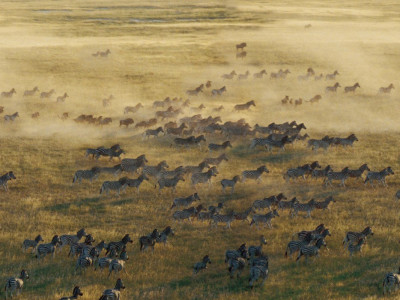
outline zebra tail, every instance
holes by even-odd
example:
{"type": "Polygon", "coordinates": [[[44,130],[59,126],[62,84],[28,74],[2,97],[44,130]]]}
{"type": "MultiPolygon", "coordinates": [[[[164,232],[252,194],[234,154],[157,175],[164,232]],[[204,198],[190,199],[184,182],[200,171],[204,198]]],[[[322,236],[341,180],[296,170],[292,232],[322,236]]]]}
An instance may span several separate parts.
{"type": "Polygon", "coordinates": [[[73,179],[72,183],[75,183],[76,179],[77,180],[76,176],[77,178],[76,174],[73,179]]]}
{"type": "Polygon", "coordinates": [[[173,203],[170,209],[174,208],[176,205],[177,204],[173,203]]]}
{"type": "Polygon", "coordinates": [[[287,257],[287,249],[284,256],[286,259],[287,257]]]}

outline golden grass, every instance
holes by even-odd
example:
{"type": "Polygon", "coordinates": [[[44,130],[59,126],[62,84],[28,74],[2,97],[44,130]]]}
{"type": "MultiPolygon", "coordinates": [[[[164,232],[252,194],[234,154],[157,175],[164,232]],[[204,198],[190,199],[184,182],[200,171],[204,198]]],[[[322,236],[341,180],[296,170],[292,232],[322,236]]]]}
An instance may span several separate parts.
{"type": "MultiPolygon", "coordinates": [[[[137,1],[41,1],[4,1],[0,4],[1,64],[0,80],[2,91],[16,87],[17,93],[12,100],[0,99],[7,115],[19,110],[21,118],[12,124],[0,124],[1,151],[0,162],[2,172],[13,170],[18,180],[9,183],[10,192],[0,191],[0,268],[2,281],[26,267],[32,275],[20,298],[53,299],[70,294],[74,285],[79,283],[85,295],[82,299],[96,299],[104,289],[114,286],[116,278],[88,270],[83,276],[74,274],[75,259],[67,258],[66,251],[38,264],[31,254],[23,254],[20,249],[22,241],[40,233],[48,243],[54,234],[73,233],[83,226],[98,240],[117,240],[128,232],[136,242],[129,246],[128,275],[121,275],[127,288],[123,293],[123,299],[230,299],[287,298],[314,299],[322,294],[327,298],[376,298],[382,292],[381,283],[384,274],[398,268],[398,205],[393,198],[398,186],[398,96],[399,46],[394,37],[400,29],[396,18],[400,10],[396,1],[331,1],[288,1],[272,4],[266,1],[236,1],[223,4],[219,1],[198,1],[187,4],[172,1],[147,4],[137,1]],[[273,221],[273,229],[256,230],[243,223],[233,223],[232,230],[209,230],[206,224],[173,224],[169,208],[174,197],[166,190],[158,197],[153,184],[144,182],[139,198],[132,189],[120,197],[99,197],[98,190],[106,175],[90,185],[72,186],[74,171],[98,165],[111,166],[116,163],[103,160],[96,163],[84,157],[85,148],[120,143],[130,158],[145,153],[153,165],[165,159],[171,167],[198,163],[209,154],[203,149],[176,151],[168,137],[147,141],[141,141],[141,130],[118,128],[118,120],[123,117],[123,107],[142,102],[146,108],[132,116],[136,122],[153,117],[152,102],[166,97],[185,96],[184,92],[207,80],[212,80],[214,87],[227,86],[228,93],[216,99],[210,97],[209,92],[191,99],[193,108],[203,103],[207,108],[202,116],[213,115],[212,109],[222,104],[226,107],[221,116],[224,121],[245,118],[253,125],[295,120],[305,123],[311,136],[356,134],[360,141],[351,149],[331,149],[326,153],[313,154],[301,142],[281,153],[248,150],[249,139],[234,139],[228,154],[230,161],[222,163],[212,189],[200,188],[199,193],[204,206],[224,202],[227,210],[243,211],[255,200],[281,192],[305,200],[333,195],[337,201],[330,212],[312,212],[313,219],[290,218],[284,213],[273,221]],[[348,166],[355,168],[366,162],[373,171],[391,165],[396,175],[388,178],[389,189],[364,187],[360,182],[349,180],[347,188],[325,188],[318,182],[286,184],[282,178],[283,170],[316,160],[323,165],[331,164],[335,170],[348,166]],[[237,248],[241,243],[256,244],[261,233],[269,240],[265,250],[270,258],[270,275],[264,287],[251,291],[247,288],[248,270],[237,280],[230,280],[223,257],[226,249],[237,248]],[[333,233],[327,240],[330,252],[323,250],[319,260],[306,266],[284,258],[285,247],[294,232],[313,228],[323,221],[333,233]],[[359,82],[362,88],[353,95],[344,95],[341,89],[337,96],[329,97],[323,94],[327,82],[299,82],[295,79],[310,66],[323,74],[339,69],[338,81],[344,86],[359,82]],[[271,173],[263,176],[264,183],[238,184],[234,196],[223,195],[217,181],[266,163],[271,173]],[[371,224],[375,233],[362,253],[350,260],[340,244],[346,231],[362,229],[371,224]],[[137,237],[171,224],[177,233],[165,248],[157,245],[155,252],[138,253],[137,237]],[[219,76],[234,69],[238,73],[257,72],[265,68],[268,73],[287,67],[293,72],[286,81],[256,80],[224,82],[219,76]],[[111,126],[102,128],[75,124],[72,120],[63,122],[56,117],[67,111],[74,117],[82,113],[109,116],[114,119],[111,126]],[[70,96],[63,105],[36,97],[23,99],[23,91],[36,85],[44,92],[54,88],[57,96],[67,92],[70,96]],[[297,107],[281,107],[280,100],[286,95],[308,99],[322,93],[322,103],[297,107]],[[193,279],[191,267],[207,253],[213,262],[208,269],[193,279]],[[232,113],[233,105],[255,99],[257,106],[247,113],[232,113]],[[234,44],[248,42],[248,58],[236,61],[234,44]],[[393,82],[396,88],[390,97],[376,96],[378,88],[393,82]],[[111,93],[115,96],[111,107],[103,108],[100,101],[111,93]],[[111,49],[108,59],[94,58],[91,53],[111,49]],[[42,115],[34,122],[29,116],[37,110],[42,115]],[[313,25],[308,31],[303,28],[308,23],[313,25]]],[[[193,192],[189,182],[178,185],[177,195],[187,195],[193,192]]],[[[222,142],[222,137],[208,136],[208,142],[222,142]]]]}

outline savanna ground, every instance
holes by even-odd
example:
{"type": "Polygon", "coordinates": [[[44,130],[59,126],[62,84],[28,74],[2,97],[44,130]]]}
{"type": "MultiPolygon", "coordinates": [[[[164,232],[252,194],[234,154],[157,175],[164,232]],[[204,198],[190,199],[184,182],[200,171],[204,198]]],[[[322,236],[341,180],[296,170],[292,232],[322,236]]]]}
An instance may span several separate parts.
{"type": "MultiPolygon", "coordinates": [[[[85,294],[83,299],[97,299],[103,290],[114,286],[116,277],[89,270],[83,275],[74,274],[75,259],[67,258],[66,251],[40,263],[30,254],[22,254],[21,242],[40,233],[48,243],[54,234],[74,233],[83,226],[98,240],[118,240],[127,232],[135,241],[128,249],[127,275],[121,274],[126,287],[122,299],[224,299],[291,298],[314,299],[322,295],[326,298],[377,298],[382,292],[381,284],[385,272],[397,270],[399,262],[399,209],[393,195],[399,187],[398,132],[400,49],[398,42],[400,6],[397,1],[234,1],[173,2],[105,1],[5,1],[0,2],[0,74],[1,90],[17,89],[17,94],[10,100],[0,99],[7,115],[19,110],[20,118],[12,124],[1,123],[1,174],[12,169],[18,179],[9,183],[9,193],[0,191],[0,273],[3,280],[25,268],[31,275],[20,299],[51,299],[70,294],[74,285],[79,284],[85,294]],[[152,102],[170,96],[185,97],[184,91],[210,79],[215,87],[227,86],[228,92],[220,98],[211,98],[208,91],[198,97],[191,97],[192,106],[206,105],[203,116],[216,115],[211,109],[223,104],[226,110],[221,113],[223,121],[244,118],[253,125],[296,120],[306,124],[308,134],[317,138],[327,135],[346,136],[354,132],[359,140],[352,149],[331,149],[326,153],[313,154],[301,141],[282,153],[247,150],[250,138],[232,140],[233,148],[228,151],[229,162],[223,162],[212,189],[198,188],[204,206],[224,202],[227,210],[243,211],[255,200],[281,192],[305,200],[333,195],[337,201],[330,211],[312,212],[313,219],[289,218],[286,211],[273,221],[273,229],[254,229],[243,223],[233,223],[232,230],[212,229],[200,222],[173,224],[169,208],[174,197],[166,190],[158,197],[153,184],[144,182],[139,198],[132,189],[120,197],[99,197],[100,182],[111,179],[105,175],[90,185],[71,186],[75,170],[117,164],[103,159],[97,163],[84,157],[84,148],[119,143],[130,158],[145,153],[152,165],[165,159],[171,167],[188,164],[196,164],[209,155],[205,150],[176,150],[167,136],[151,141],[141,141],[141,130],[118,128],[118,120],[123,117],[123,107],[142,102],[146,108],[132,116],[136,122],[153,117],[152,102]],[[389,187],[373,189],[350,179],[347,188],[324,188],[320,182],[311,181],[286,184],[282,178],[284,170],[316,160],[323,165],[331,164],[335,170],[348,166],[355,169],[365,162],[375,171],[390,165],[396,174],[388,178],[389,187]],[[269,278],[263,288],[247,289],[248,269],[239,280],[229,278],[224,258],[224,250],[236,248],[242,243],[257,244],[260,233],[269,240],[265,250],[270,259],[269,278]],[[333,234],[327,240],[330,251],[323,249],[318,260],[308,265],[284,258],[285,248],[294,232],[313,228],[323,221],[333,234]],[[351,85],[358,81],[362,88],[353,95],[344,95],[341,87],[336,97],[323,95],[324,88],[334,82],[298,82],[296,78],[311,66],[319,74],[339,70],[338,80],[342,86],[351,85]],[[235,195],[222,195],[218,181],[257,167],[264,163],[271,170],[262,183],[238,184],[235,195]],[[345,231],[362,229],[369,224],[375,233],[363,250],[363,254],[350,259],[341,244],[345,231]],[[157,245],[155,252],[139,253],[137,237],[172,224],[176,234],[166,247],[157,245]],[[234,69],[237,73],[257,72],[265,68],[269,72],[289,68],[292,73],[284,81],[255,80],[223,82],[220,76],[234,69]],[[103,128],[76,124],[71,120],[63,122],[57,117],[67,111],[73,118],[83,113],[113,117],[113,123],[103,128]],[[22,97],[23,91],[36,85],[43,91],[55,88],[57,96],[67,92],[70,96],[64,104],[49,100],[22,97]],[[322,94],[323,98],[319,104],[283,107],[279,101],[286,95],[308,99],[316,94],[322,94]],[[207,253],[213,262],[208,269],[193,279],[191,267],[207,253]],[[257,106],[247,113],[231,113],[233,105],[255,99],[257,106]],[[247,59],[236,60],[234,45],[247,41],[247,59]],[[376,96],[378,88],[393,82],[396,88],[390,97],[376,96]],[[93,58],[91,54],[109,48],[112,52],[108,58],[93,58]],[[103,108],[101,100],[111,94],[115,96],[110,107],[103,108]],[[40,120],[31,120],[30,114],[40,111],[40,120]],[[313,24],[307,31],[303,25],[313,24]]],[[[177,195],[184,196],[194,192],[187,181],[178,185],[177,195]]],[[[208,142],[221,142],[225,138],[207,135],[208,142]]],[[[185,115],[194,114],[187,109],[185,115]]]]}

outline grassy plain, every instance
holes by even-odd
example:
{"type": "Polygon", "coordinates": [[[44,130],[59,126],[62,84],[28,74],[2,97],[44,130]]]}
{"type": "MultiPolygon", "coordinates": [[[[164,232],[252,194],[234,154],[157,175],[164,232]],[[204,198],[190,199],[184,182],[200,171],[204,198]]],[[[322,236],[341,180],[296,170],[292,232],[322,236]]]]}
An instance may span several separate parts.
{"type": "MultiPolygon", "coordinates": [[[[98,240],[118,240],[127,232],[136,240],[129,248],[128,275],[121,275],[127,288],[123,293],[123,299],[314,299],[323,295],[328,299],[377,298],[382,292],[381,283],[385,273],[397,269],[399,262],[399,208],[393,196],[399,186],[399,93],[400,47],[398,41],[400,4],[396,1],[227,1],[155,2],[123,1],[4,1],[0,2],[0,88],[3,92],[14,87],[18,93],[11,99],[0,99],[7,115],[19,110],[20,118],[12,124],[0,123],[1,154],[0,159],[1,173],[13,170],[18,180],[9,183],[10,192],[0,192],[0,279],[4,280],[24,268],[30,270],[31,278],[26,284],[21,299],[53,299],[70,294],[74,285],[79,284],[85,294],[83,299],[97,299],[103,290],[114,286],[115,278],[89,270],[83,275],[74,274],[75,261],[64,252],[39,264],[30,254],[23,254],[20,248],[22,241],[41,233],[48,243],[54,234],[74,233],[83,226],[98,240]],[[217,100],[209,96],[209,91],[191,100],[193,106],[206,105],[204,116],[216,114],[211,110],[223,104],[226,110],[221,113],[223,121],[244,118],[253,125],[295,120],[306,123],[308,135],[319,138],[327,134],[345,136],[354,132],[359,140],[351,150],[331,149],[326,153],[314,154],[299,142],[282,153],[248,150],[249,138],[232,140],[233,148],[228,153],[230,161],[221,165],[216,181],[265,164],[271,170],[262,184],[239,184],[233,196],[223,195],[217,183],[209,190],[204,187],[198,190],[204,206],[224,202],[227,210],[243,211],[255,200],[281,192],[305,200],[333,195],[337,201],[329,212],[314,212],[312,219],[290,218],[284,213],[273,221],[273,229],[256,230],[243,223],[234,222],[232,230],[208,230],[207,224],[173,224],[170,208],[173,196],[165,191],[158,197],[153,184],[145,182],[139,198],[132,189],[120,197],[99,197],[98,193],[103,177],[90,185],[72,186],[72,176],[77,169],[89,168],[97,164],[83,156],[85,148],[120,143],[130,158],[145,153],[152,165],[166,159],[171,167],[198,163],[209,154],[205,150],[179,151],[170,146],[171,138],[163,137],[153,141],[141,141],[141,130],[118,128],[118,120],[123,117],[123,107],[141,102],[145,105],[144,111],[132,116],[136,122],[153,117],[152,102],[167,97],[185,97],[184,91],[194,87],[210,79],[215,87],[227,86],[228,92],[217,100]],[[338,169],[348,166],[355,168],[366,162],[374,171],[391,165],[396,175],[388,178],[389,188],[371,188],[350,179],[347,188],[324,188],[320,182],[311,181],[286,184],[282,178],[284,170],[315,160],[338,169]],[[251,291],[247,288],[248,270],[237,280],[230,280],[224,260],[224,252],[245,243],[256,244],[261,233],[269,240],[265,250],[270,258],[270,275],[264,287],[251,291]],[[306,266],[284,258],[285,247],[294,232],[313,228],[323,221],[333,233],[327,240],[330,252],[323,250],[318,261],[306,266]],[[320,74],[339,70],[338,82],[345,87],[359,81],[361,88],[353,95],[344,95],[341,88],[336,96],[328,97],[322,93],[331,82],[321,81],[298,82],[296,78],[311,66],[320,74]],[[166,247],[157,247],[154,253],[139,253],[136,241],[139,236],[171,224],[177,233],[166,247]],[[350,259],[340,244],[346,231],[363,229],[369,224],[375,232],[362,254],[350,259]],[[260,71],[265,68],[268,73],[287,68],[293,73],[285,81],[257,80],[223,82],[220,75],[235,70],[239,73],[260,71]],[[57,117],[67,111],[73,118],[83,113],[113,117],[113,124],[104,128],[76,124],[71,120],[63,122],[57,117]],[[23,91],[37,85],[42,92],[55,88],[57,96],[67,92],[70,96],[64,104],[55,103],[55,99],[23,98],[23,91]],[[307,99],[320,93],[324,97],[318,105],[306,103],[296,108],[281,106],[280,101],[285,95],[307,99]],[[191,266],[207,253],[213,259],[210,268],[193,279],[191,266]],[[249,113],[232,113],[232,105],[254,99],[258,106],[249,113]],[[247,41],[248,58],[238,61],[235,56],[235,44],[247,41]],[[377,89],[392,82],[396,88],[390,97],[377,96],[377,89]],[[104,109],[100,101],[111,93],[115,96],[111,106],[104,109]],[[91,53],[111,49],[108,59],[94,58],[91,53]],[[30,114],[40,111],[40,120],[31,120],[30,114]],[[313,24],[307,31],[303,25],[313,24]]],[[[177,195],[185,196],[193,192],[189,182],[178,186],[177,195]]],[[[208,136],[207,141],[214,142],[224,141],[220,136],[208,136]]],[[[116,163],[100,160],[97,165],[110,166],[116,163]]],[[[187,109],[186,116],[195,113],[187,109]]]]}

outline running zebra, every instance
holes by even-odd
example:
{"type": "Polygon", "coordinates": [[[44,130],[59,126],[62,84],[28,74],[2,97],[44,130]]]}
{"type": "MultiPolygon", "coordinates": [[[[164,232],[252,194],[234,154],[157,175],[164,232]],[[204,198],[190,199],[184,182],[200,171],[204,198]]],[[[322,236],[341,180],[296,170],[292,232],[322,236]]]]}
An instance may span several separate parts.
{"type": "Polygon", "coordinates": [[[124,192],[128,184],[128,178],[126,177],[122,177],[124,178],[121,178],[117,181],[104,181],[100,189],[100,195],[104,193],[102,192],[106,192],[106,195],[108,195],[110,190],[116,191],[119,198],[120,194],[120,192],[124,192]]]}
{"type": "Polygon", "coordinates": [[[305,175],[308,173],[306,172],[312,171],[311,167],[309,164],[305,164],[307,165],[295,168],[288,169],[286,173],[283,176],[283,177],[288,183],[290,180],[291,179],[298,179],[296,178],[301,177],[305,180],[306,180],[305,175]]]}
{"type": "Polygon", "coordinates": [[[311,243],[311,235],[308,235],[306,240],[293,240],[289,242],[286,248],[285,254],[285,258],[287,258],[289,253],[290,258],[292,257],[293,253],[295,253],[299,251],[302,247],[307,246],[311,243]]]}
{"type": "Polygon", "coordinates": [[[187,197],[175,198],[173,201],[173,205],[172,203],[171,209],[175,207],[183,206],[187,206],[191,205],[194,201],[199,201],[201,200],[197,193],[195,193],[187,197]]]}
{"type": "Polygon", "coordinates": [[[399,269],[396,274],[391,272],[386,274],[384,279],[383,282],[383,294],[385,295],[387,291],[390,293],[394,285],[395,289],[395,292],[400,286],[400,266],[399,269]]]}
{"type": "Polygon", "coordinates": [[[116,157],[120,160],[121,160],[120,156],[122,155],[120,154],[125,154],[125,151],[121,149],[116,150],[105,148],[99,148],[101,149],[97,149],[95,157],[96,160],[98,160],[100,156],[106,156],[110,158],[109,161],[110,161],[115,157],[116,157]]]}
{"type": "Polygon", "coordinates": [[[319,224],[314,230],[308,231],[303,230],[303,231],[298,232],[293,235],[293,237],[297,235],[300,241],[301,240],[306,240],[310,239],[310,237],[320,234],[326,229],[324,224],[319,224]]]}
{"type": "Polygon", "coordinates": [[[134,159],[126,158],[121,160],[121,166],[122,170],[126,172],[137,173],[139,169],[145,166],[145,164],[149,161],[145,158],[147,157],[143,154],[134,159]]]}
{"type": "MultiPolygon", "coordinates": [[[[321,170],[317,170],[317,169],[312,171],[311,177],[316,179],[321,178],[325,178],[329,172],[333,172],[333,170],[329,164],[325,169],[321,170]]],[[[349,175],[350,177],[350,172],[349,175]]]]}
{"type": "Polygon", "coordinates": [[[158,243],[163,243],[164,245],[165,246],[167,242],[168,238],[169,235],[174,236],[175,234],[171,227],[172,226],[167,226],[161,233],[157,238],[156,241],[158,243]]]}
{"type": "Polygon", "coordinates": [[[143,139],[149,139],[151,136],[158,137],[159,132],[160,133],[164,133],[164,131],[162,127],[159,127],[155,129],[147,129],[143,134],[143,139]]]}
{"type": "Polygon", "coordinates": [[[225,193],[225,189],[229,187],[231,188],[231,194],[233,194],[236,183],[240,180],[240,176],[236,175],[231,180],[229,179],[224,179],[220,182],[222,187],[223,193],[225,193]]]}
{"type": "Polygon", "coordinates": [[[208,145],[209,152],[214,151],[224,150],[229,147],[230,148],[232,148],[232,146],[230,142],[231,141],[225,141],[225,142],[221,144],[217,144],[211,143],[208,145]]]}
{"type": "Polygon", "coordinates": [[[345,138],[334,138],[333,140],[333,144],[336,145],[340,145],[345,147],[350,146],[352,147],[354,142],[359,140],[358,139],[355,135],[356,134],[352,134],[345,138]]]}
{"type": "Polygon", "coordinates": [[[234,214],[235,220],[243,221],[247,220],[246,221],[250,223],[248,219],[250,213],[255,213],[255,211],[253,207],[249,207],[249,208],[245,210],[246,211],[240,213],[236,213],[234,214]]]}
{"type": "Polygon", "coordinates": [[[103,167],[99,168],[99,171],[101,175],[101,173],[110,174],[116,177],[122,172],[122,169],[121,164],[118,164],[112,167],[103,167]]]}
{"type": "MultiPolygon", "coordinates": [[[[88,255],[93,247],[92,248],[92,243],[95,241],[91,234],[88,234],[85,238],[85,239],[84,243],[72,243],[70,246],[70,250],[68,254],[68,256],[81,255],[88,255]]],[[[100,253],[102,249],[103,248],[99,249],[99,253],[100,253]]]]}
{"type": "Polygon", "coordinates": [[[37,91],[39,91],[38,87],[36,86],[31,90],[25,90],[23,96],[25,97],[29,96],[33,96],[37,91]]]}
{"type": "Polygon", "coordinates": [[[381,94],[390,94],[392,88],[393,89],[394,89],[394,85],[392,83],[387,87],[383,87],[379,88],[378,93],[381,94]]]}
{"type": "Polygon", "coordinates": [[[251,226],[254,224],[256,224],[257,228],[259,223],[264,223],[264,228],[266,224],[270,229],[272,228],[271,221],[271,220],[277,216],[278,218],[279,216],[277,210],[274,210],[264,215],[254,214],[251,221],[250,226],[251,226]]]}
{"type": "Polygon", "coordinates": [[[8,181],[13,179],[15,180],[16,178],[13,172],[14,171],[11,171],[5,174],[0,177],[0,185],[2,185],[5,191],[8,191],[8,181]]]}
{"type": "Polygon", "coordinates": [[[298,202],[297,198],[295,197],[294,196],[291,200],[287,201],[279,201],[278,205],[278,209],[282,210],[287,209],[291,210],[290,211],[289,213],[290,215],[292,208],[293,210],[294,203],[298,202]]]}
{"type": "Polygon", "coordinates": [[[114,249],[115,249],[116,253],[120,253],[125,246],[126,248],[127,243],[133,243],[133,242],[130,237],[129,234],[127,234],[120,240],[122,241],[115,242],[111,242],[107,244],[106,251],[106,255],[111,251],[114,249]]]}
{"type": "Polygon", "coordinates": [[[349,176],[349,168],[347,167],[342,170],[343,171],[338,172],[334,172],[332,171],[327,173],[325,180],[325,186],[329,185],[332,186],[332,181],[341,181],[341,186],[345,187],[345,182],[349,176]]]}
{"type": "Polygon", "coordinates": [[[82,181],[82,179],[89,180],[90,180],[91,183],[92,181],[97,179],[100,173],[101,169],[98,167],[93,167],[92,169],[88,170],[80,170],[76,171],[72,182],[80,184],[82,181]]]}
{"type": "Polygon", "coordinates": [[[125,274],[127,274],[127,273],[125,269],[125,262],[130,259],[129,258],[126,251],[126,250],[125,246],[122,250],[122,251],[120,254],[119,259],[113,259],[109,265],[109,273],[108,278],[114,270],[116,274],[122,270],[124,270],[125,274]]]}
{"type": "Polygon", "coordinates": [[[358,178],[362,179],[362,174],[366,171],[370,171],[370,170],[367,164],[363,164],[363,165],[358,168],[359,169],[354,170],[350,170],[348,171],[350,179],[351,178],[358,178]]]}
{"type": "Polygon", "coordinates": [[[207,172],[199,173],[192,174],[191,179],[192,186],[195,187],[196,185],[197,184],[202,183],[206,183],[208,182],[210,188],[211,186],[211,178],[217,176],[217,174],[219,174],[216,168],[217,167],[211,167],[207,172]]]}
{"type": "Polygon", "coordinates": [[[270,172],[264,164],[263,166],[261,166],[255,170],[247,170],[242,172],[242,182],[245,182],[247,178],[248,179],[257,180],[258,182],[262,182],[261,177],[261,175],[265,172],[266,174],[270,172]]]}
{"type": "Polygon", "coordinates": [[[75,286],[73,290],[73,294],[71,297],[63,297],[58,300],[75,300],[79,298],[79,296],[83,296],[83,293],[81,291],[79,286],[75,286]]]}
{"type": "Polygon", "coordinates": [[[157,183],[159,186],[159,193],[161,193],[161,191],[164,187],[171,188],[172,188],[172,193],[175,193],[176,189],[176,187],[179,181],[185,181],[185,180],[181,174],[178,175],[172,178],[167,178],[163,177],[159,178],[157,183]]]}
{"type": "Polygon", "coordinates": [[[48,92],[44,92],[40,93],[40,98],[42,99],[49,98],[56,92],[54,91],[56,90],[52,89],[48,92]]]}
{"type": "Polygon", "coordinates": [[[4,116],[4,120],[7,122],[11,121],[12,123],[18,116],[19,118],[19,113],[17,112],[13,113],[15,114],[10,115],[6,115],[4,116]]]}
{"type": "Polygon", "coordinates": [[[152,233],[148,235],[139,237],[140,251],[144,251],[145,249],[149,247],[153,249],[152,250],[154,253],[154,248],[156,241],[157,237],[158,239],[160,235],[157,229],[154,229],[152,233]]]}
{"type": "Polygon", "coordinates": [[[2,92],[1,95],[2,98],[11,98],[15,92],[16,95],[16,91],[13,87],[9,92],[2,92]]]}
{"type": "Polygon", "coordinates": [[[213,97],[214,96],[221,96],[225,91],[226,93],[226,88],[224,85],[222,88],[218,89],[213,89],[211,93],[213,97]]]}
{"type": "Polygon", "coordinates": [[[75,234],[77,235],[61,235],[60,238],[60,243],[59,252],[61,252],[63,247],[67,245],[69,245],[69,246],[75,243],[78,243],[84,235],[86,238],[87,234],[84,228],[82,228],[75,234]]]}
{"type": "Polygon", "coordinates": [[[386,182],[386,176],[395,174],[394,173],[390,166],[386,168],[379,172],[375,172],[369,171],[364,182],[365,186],[368,182],[372,185],[370,186],[373,186],[373,181],[376,180],[382,183],[382,185],[386,187],[388,186],[386,182]]]}
{"type": "Polygon", "coordinates": [[[101,258],[96,261],[95,265],[95,269],[96,271],[98,267],[102,273],[103,269],[108,268],[113,259],[116,257],[116,250],[114,249],[108,253],[108,256],[104,257],[101,258]]]}
{"type": "Polygon", "coordinates": [[[102,296],[98,299],[101,300],[117,300],[121,299],[121,290],[125,289],[125,287],[121,279],[119,278],[118,278],[115,286],[114,289],[108,289],[104,290],[102,296]]]}
{"type": "Polygon", "coordinates": [[[338,87],[341,87],[339,83],[337,82],[332,86],[330,86],[326,87],[325,92],[328,93],[336,93],[338,87]]]}
{"type": "Polygon", "coordinates": [[[199,165],[195,166],[186,166],[183,168],[183,172],[186,174],[190,174],[199,173],[204,172],[202,171],[206,168],[210,168],[210,165],[203,161],[199,165]]]}
{"type": "Polygon", "coordinates": [[[19,278],[14,277],[8,278],[5,285],[5,299],[6,297],[6,300],[9,293],[12,298],[13,296],[13,292],[16,292],[17,297],[18,296],[22,290],[24,283],[28,278],[29,280],[29,275],[27,271],[23,269],[20,274],[19,278]]]}
{"type": "Polygon", "coordinates": [[[318,240],[315,245],[311,245],[303,246],[300,250],[297,258],[296,260],[297,264],[298,262],[302,256],[305,256],[305,260],[307,264],[308,258],[313,256],[318,257],[321,246],[325,246],[326,248],[326,242],[322,238],[318,240]]]}
{"type": "Polygon", "coordinates": [[[327,197],[324,201],[320,202],[315,202],[315,208],[318,209],[324,209],[322,210],[328,209],[328,210],[330,209],[329,206],[330,203],[333,202],[335,203],[337,201],[331,196],[327,197]]]}
{"type": "Polygon", "coordinates": [[[52,254],[52,255],[54,259],[56,247],[61,243],[60,239],[58,235],[55,235],[50,243],[44,244],[40,244],[36,249],[36,255],[35,255],[38,260],[43,257],[43,258],[48,254],[52,254]]]}
{"type": "Polygon", "coordinates": [[[252,259],[257,256],[259,256],[258,257],[263,255],[262,248],[263,250],[263,245],[266,245],[267,243],[266,239],[265,239],[264,235],[261,235],[260,238],[260,244],[259,246],[255,246],[253,245],[248,248],[248,254],[250,258],[251,259],[252,259]]]}
{"type": "Polygon", "coordinates": [[[192,222],[191,217],[193,217],[197,216],[200,212],[201,209],[197,209],[200,208],[198,207],[202,208],[202,204],[197,207],[191,207],[187,209],[185,209],[181,211],[175,211],[172,216],[174,220],[180,222],[180,221],[184,221],[186,218],[191,224],[192,222]]]}
{"type": "Polygon", "coordinates": [[[287,197],[282,193],[279,194],[268,197],[267,197],[261,200],[255,200],[253,203],[253,208],[258,209],[263,209],[268,207],[268,208],[271,212],[271,207],[274,206],[279,205],[279,202],[283,199],[287,200],[287,197]]]}
{"type": "Polygon", "coordinates": [[[256,107],[255,102],[256,101],[252,100],[244,104],[238,104],[234,106],[234,110],[237,111],[249,110],[251,106],[252,106],[256,107]]]}
{"type": "Polygon", "coordinates": [[[235,219],[234,211],[229,214],[227,215],[222,215],[218,213],[214,214],[211,218],[211,220],[210,225],[213,226],[213,224],[216,228],[218,227],[218,223],[226,223],[226,227],[227,229],[231,229],[231,224],[235,219]]]}
{"type": "Polygon", "coordinates": [[[165,169],[169,168],[169,166],[165,160],[163,161],[162,161],[156,166],[143,166],[142,173],[144,175],[151,177],[157,177],[160,172],[165,171],[165,169]]]}
{"type": "Polygon", "coordinates": [[[306,203],[302,203],[296,202],[293,204],[292,217],[297,216],[299,211],[304,212],[306,212],[307,213],[305,217],[306,219],[307,217],[311,218],[311,213],[315,208],[315,201],[316,200],[312,199],[310,201],[306,203]]]}
{"type": "Polygon", "coordinates": [[[308,147],[312,149],[315,153],[320,148],[324,149],[326,152],[330,144],[330,143],[324,140],[309,139],[307,143],[308,143],[308,147]]]}
{"type": "Polygon", "coordinates": [[[223,161],[228,161],[228,158],[225,153],[215,158],[205,158],[203,162],[209,165],[213,165],[217,166],[223,161]]]}
{"type": "Polygon", "coordinates": [[[265,282],[268,277],[268,258],[266,257],[261,257],[258,259],[253,261],[250,271],[249,285],[253,290],[254,284],[258,279],[262,278],[262,281],[260,285],[263,286],[265,282]]]}
{"type": "Polygon", "coordinates": [[[360,238],[356,244],[349,244],[347,248],[348,248],[349,253],[350,257],[354,254],[352,253],[360,252],[360,253],[362,252],[362,248],[365,243],[366,245],[366,237],[362,238],[360,238]]]}
{"type": "Polygon", "coordinates": [[[142,174],[136,179],[127,179],[126,182],[128,187],[135,187],[137,190],[137,195],[139,195],[139,190],[140,186],[144,180],[148,181],[149,179],[146,175],[142,174]]]}
{"type": "Polygon", "coordinates": [[[347,232],[345,237],[342,243],[344,246],[345,247],[351,244],[353,244],[357,242],[361,239],[363,239],[367,237],[369,235],[374,235],[374,234],[371,227],[369,226],[362,231],[360,232],[347,232]]]}
{"type": "Polygon", "coordinates": [[[225,253],[225,263],[229,262],[230,259],[235,259],[240,257],[246,259],[247,257],[247,250],[246,243],[244,243],[236,250],[227,250],[225,253]]]}
{"type": "Polygon", "coordinates": [[[253,78],[258,79],[263,78],[263,75],[267,75],[267,73],[265,69],[263,69],[263,70],[257,73],[255,73],[253,74],[253,78]]]}
{"type": "Polygon", "coordinates": [[[202,270],[207,269],[207,264],[211,264],[211,261],[208,255],[204,256],[201,262],[197,262],[194,266],[193,276],[194,275],[195,275],[202,270]]]}
{"type": "Polygon", "coordinates": [[[37,247],[40,242],[45,242],[40,234],[33,240],[31,240],[27,239],[23,241],[22,248],[23,252],[26,252],[26,250],[32,247],[32,253],[34,253],[35,252],[37,247]]]}
{"type": "Polygon", "coordinates": [[[99,255],[99,253],[96,248],[92,248],[89,253],[89,254],[85,255],[87,254],[80,255],[76,263],[75,272],[77,272],[79,268],[84,270],[88,268],[93,265],[95,259],[97,259],[99,255]]]}
{"type": "Polygon", "coordinates": [[[245,267],[246,265],[246,260],[240,257],[238,258],[230,259],[228,263],[229,267],[228,266],[228,270],[230,274],[230,278],[233,278],[236,271],[238,271],[237,276],[237,278],[239,278],[241,273],[245,267]]]}
{"type": "Polygon", "coordinates": [[[336,69],[334,72],[335,73],[329,74],[328,73],[325,77],[326,80],[335,80],[336,76],[336,75],[340,75],[336,69]]]}

